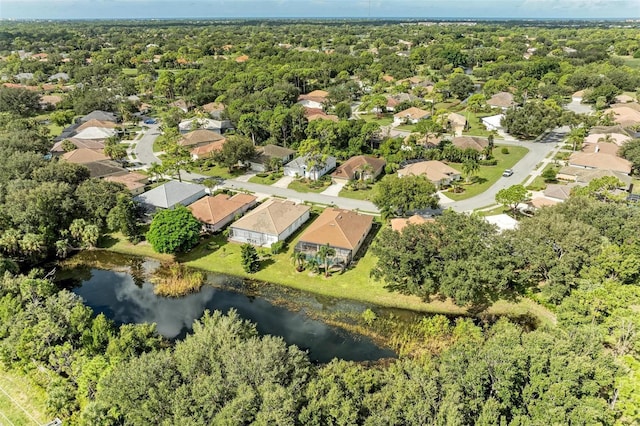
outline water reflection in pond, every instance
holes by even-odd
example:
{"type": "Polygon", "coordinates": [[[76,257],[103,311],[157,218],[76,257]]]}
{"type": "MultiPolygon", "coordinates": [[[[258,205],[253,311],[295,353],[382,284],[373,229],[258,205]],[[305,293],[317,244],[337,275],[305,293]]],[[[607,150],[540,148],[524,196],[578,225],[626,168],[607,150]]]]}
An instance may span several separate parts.
{"type": "Polygon", "coordinates": [[[154,294],[153,285],[146,281],[140,279],[140,274],[135,274],[136,280],[130,273],[111,270],[78,268],[64,273],[80,280],[82,285],[73,289],[97,313],[103,313],[117,323],[156,323],[158,332],[165,337],[172,339],[182,339],[190,330],[194,320],[200,318],[205,309],[227,312],[231,309],[236,309],[241,317],[256,323],[258,331],[262,334],[270,334],[280,336],[287,342],[309,350],[310,359],[319,362],[327,362],[334,358],[357,361],[375,360],[395,356],[392,351],[379,347],[369,338],[353,334],[310,318],[303,312],[294,312],[284,307],[274,305],[262,297],[250,296],[235,291],[204,286],[201,291],[179,298],[160,297],[154,294]]]}

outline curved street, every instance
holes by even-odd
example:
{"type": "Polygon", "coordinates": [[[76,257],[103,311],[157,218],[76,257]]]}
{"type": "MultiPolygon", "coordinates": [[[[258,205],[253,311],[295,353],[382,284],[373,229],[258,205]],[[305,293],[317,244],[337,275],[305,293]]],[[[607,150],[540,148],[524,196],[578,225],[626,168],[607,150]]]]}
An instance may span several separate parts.
{"type": "MultiPolygon", "coordinates": [[[[515,145],[527,147],[530,151],[513,167],[514,173],[511,177],[502,177],[493,185],[481,194],[468,199],[455,202],[451,201],[440,202],[443,209],[449,208],[461,212],[468,212],[480,208],[495,205],[495,196],[499,190],[516,184],[523,183],[529,176],[539,174],[544,164],[538,167],[551,152],[558,149],[560,143],[566,137],[567,128],[558,128],[553,130],[536,142],[525,142],[513,139],[497,140],[495,146],[506,145],[515,145]]],[[[302,193],[290,189],[230,179],[226,181],[219,187],[236,190],[246,190],[260,195],[281,197],[298,202],[307,202],[319,204],[336,206],[341,208],[372,213],[380,212],[375,205],[369,201],[360,200],[315,193],[302,193]]],[[[152,164],[161,162],[153,153],[153,143],[160,134],[159,124],[145,126],[149,127],[135,147],[135,152],[138,160],[146,168],[152,164]]],[[[195,173],[182,172],[183,179],[192,181],[199,178],[207,178],[207,176],[195,173]]]]}

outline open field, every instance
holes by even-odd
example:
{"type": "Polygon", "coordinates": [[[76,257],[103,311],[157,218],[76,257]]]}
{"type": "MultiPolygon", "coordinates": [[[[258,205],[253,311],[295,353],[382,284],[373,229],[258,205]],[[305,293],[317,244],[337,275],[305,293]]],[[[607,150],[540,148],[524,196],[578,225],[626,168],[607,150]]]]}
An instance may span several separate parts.
{"type": "Polygon", "coordinates": [[[0,425],[12,425],[19,426],[40,425],[50,421],[45,415],[45,401],[46,397],[44,391],[30,383],[26,377],[18,373],[0,368],[0,425]]]}

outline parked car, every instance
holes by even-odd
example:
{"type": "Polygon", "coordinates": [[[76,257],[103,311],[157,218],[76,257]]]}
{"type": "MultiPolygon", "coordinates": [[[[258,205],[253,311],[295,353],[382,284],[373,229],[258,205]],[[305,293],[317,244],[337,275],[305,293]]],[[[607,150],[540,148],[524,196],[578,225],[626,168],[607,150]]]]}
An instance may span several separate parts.
{"type": "Polygon", "coordinates": [[[157,120],[152,118],[148,118],[143,121],[144,124],[157,124],[157,120]]]}
{"type": "Polygon", "coordinates": [[[511,169],[507,169],[503,172],[502,176],[505,177],[509,177],[513,175],[514,173],[515,172],[511,169]]]}

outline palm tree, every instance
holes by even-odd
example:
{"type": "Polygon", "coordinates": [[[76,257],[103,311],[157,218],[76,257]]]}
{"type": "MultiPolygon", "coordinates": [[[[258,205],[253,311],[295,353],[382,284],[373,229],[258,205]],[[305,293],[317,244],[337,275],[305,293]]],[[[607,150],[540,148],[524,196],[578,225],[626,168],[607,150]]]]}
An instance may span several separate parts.
{"type": "Polygon", "coordinates": [[[479,170],[479,165],[477,160],[469,158],[463,163],[462,168],[463,172],[465,175],[465,179],[468,184],[470,181],[471,176],[476,174],[479,170]]]}
{"type": "Polygon", "coordinates": [[[318,273],[319,271],[319,262],[317,258],[316,257],[312,257],[307,260],[306,265],[309,269],[311,269],[314,273],[318,273]]]}
{"type": "Polygon", "coordinates": [[[162,176],[164,169],[162,165],[158,163],[154,162],[153,162],[148,169],[148,173],[152,176],[153,180],[155,181],[159,180],[162,176]]]}
{"type": "Polygon", "coordinates": [[[582,127],[578,127],[571,129],[571,130],[568,135],[567,140],[572,143],[573,147],[573,151],[574,151],[580,146],[581,146],[584,141],[585,133],[585,129],[582,127]]]}
{"type": "Polygon", "coordinates": [[[606,135],[598,139],[598,142],[601,143],[615,143],[615,138],[613,138],[611,134],[606,134],[606,135]]]}
{"type": "Polygon", "coordinates": [[[291,255],[292,260],[296,265],[296,269],[299,273],[300,272],[304,269],[304,264],[306,257],[306,256],[303,252],[299,251],[294,251],[291,255]]]}
{"type": "Polygon", "coordinates": [[[320,247],[317,253],[317,255],[320,260],[324,265],[325,272],[325,276],[329,278],[329,264],[332,257],[335,256],[336,252],[335,248],[330,247],[328,243],[325,245],[320,247]]]}

